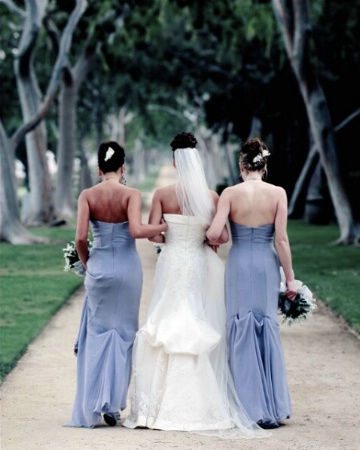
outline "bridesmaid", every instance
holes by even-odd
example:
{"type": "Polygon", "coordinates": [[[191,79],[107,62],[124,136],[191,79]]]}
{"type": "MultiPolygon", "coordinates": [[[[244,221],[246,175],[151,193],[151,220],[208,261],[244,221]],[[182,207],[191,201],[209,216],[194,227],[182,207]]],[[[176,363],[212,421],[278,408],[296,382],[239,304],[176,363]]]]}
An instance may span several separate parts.
{"type": "Polygon", "coordinates": [[[216,215],[207,233],[208,240],[216,240],[228,218],[230,222],[232,237],[232,245],[227,259],[225,275],[225,290],[227,313],[227,339],[229,351],[229,361],[238,397],[252,419],[264,428],[277,428],[282,420],[291,417],[291,403],[286,376],[284,357],[280,337],[277,315],[280,281],[279,260],[285,272],[288,296],[292,301],[296,295],[290,247],[287,232],[287,197],[283,188],[262,181],[267,169],[267,161],[270,154],[265,144],[258,139],[250,139],[242,145],[240,156],[240,169],[243,183],[228,188],[221,194],[216,215]]]}
{"type": "Polygon", "coordinates": [[[136,249],[135,238],[149,238],[165,231],[167,227],[164,222],[157,225],[141,224],[141,193],[120,183],[123,177],[125,153],[123,148],[114,141],[100,143],[98,151],[98,168],[102,183],[81,192],[78,201],[78,216],[75,243],[80,259],[86,270],[86,274],[84,283],[86,292],[75,351],[77,355],[77,387],[71,421],[66,426],[93,428],[101,421],[101,413],[107,425],[114,426],[120,418],[119,411],[125,409],[131,366],[131,359],[133,343],[138,326],[138,316],[142,285],[142,265],[136,249]],[[88,254],[87,242],[90,222],[93,234],[93,246],[88,254]]]}

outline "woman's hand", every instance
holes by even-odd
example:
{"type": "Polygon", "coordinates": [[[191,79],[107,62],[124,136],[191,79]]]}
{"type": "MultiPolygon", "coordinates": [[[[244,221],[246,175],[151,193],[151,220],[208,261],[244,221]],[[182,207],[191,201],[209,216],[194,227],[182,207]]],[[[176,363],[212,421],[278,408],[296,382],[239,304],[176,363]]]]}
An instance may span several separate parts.
{"type": "Polygon", "coordinates": [[[165,243],[165,238],[164,234],[160,234],[153,236],[147,239],[150,241],[157,244],[161,244],[165,243]]]}
{"type": "Polygon", "coordinates": [[[215,242],[212,242],[207,239],[203,242],[205,242],[205,244],[212,248],[212,250],[216,253],[217,253],[219,248],[219,244],[215,242]]]}
{"type": "Polygon", "coordinates": [[[161,232],[166,232],[168,227],[167,223],[166,222],[163,218],[161,218],[160,223],[162,226],[163,224],[163,228],[161,232]]]}
{"type": "Polygon", "coordinates": [[[293,301],[296,298],[297,294],[297,290],[295,285],[295,281],[291,280],[293,281],[286,282],[286,289],[285,294],[287,298],[293,301]]]}

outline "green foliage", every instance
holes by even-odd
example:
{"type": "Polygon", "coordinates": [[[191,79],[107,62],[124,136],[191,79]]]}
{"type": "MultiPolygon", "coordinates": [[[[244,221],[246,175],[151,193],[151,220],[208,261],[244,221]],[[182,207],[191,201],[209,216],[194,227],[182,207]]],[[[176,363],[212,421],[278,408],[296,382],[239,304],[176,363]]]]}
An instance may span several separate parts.
{"type": "Polygon", "coordinates": [[[126,138],[126,152],[127,156],[132,154],[135,146],[135,140],[140,139],[144,144],[145,148],[154,148],[170,155],[170,143],[176,133],[183,130],[190,131],[196,133],[194,126],[186,117],[173,108],[163,105],[158,105],[154,104],[149,106],[149,112],[151,116],[153,133],[148,133],[148,128],[147,119],[140,115],[135,116],[133,120],[127,125],[126,138]]]}
{"type": "Polygon", "coordinates": [[[28,345],[41,331],[47,322],[82,283],[84,279],[63,271],[64,261],[62,249],[68,241],[74,238],[74,229],[53,229],[34,229],[37,234],[57,239],[53,244],[25,245],[16,246],[0,243],[1,270],[0,275],[1,290],[0,303],[1,316],[0,329],[1,340],[0,355],[0,380],[10,372],[18,360],[26,350],[28,345]]]}
{"type": "MultiPolygon", "coordinates": [[[[270,170],[273,183],[282,185],[290,195],[296,179],[302,168],[309,146],[308,120],[301,95],[286,55],[282,38],[276,25],[270,0],[227,0],[212,2],[181,0],[105,0],[101,2],[90,2],[76,30],[69,56],[72,65],[76,62],[81,52],[96,48],[97,59],[94,68],[82,86],[79,98],[77,129],[79,138],[93,141],[96,149],[99,139],[107,138],[105,124],[109,114],[117,114],[122,107],[135,114],[135,118],[126,128],[126,148],[130,155],[136,139],[140,138],[146,148],[167,146],[171,135],[182,129],[196,131],[202,124],[223,135],[224,141],[242,140],[248,137],[254,116],[259,118],[262,126],[261,135],[271,147],[272,159],[270,170]],[[184,110],[197,113],[197,121],[192,123],[184,117],[184,110]]],[[[360,64],[358,16],[360,12],[360,0],[354,0],[345,6],[337,0],[315,0],[309,3],[311,15],[311,44],[313,61],[324,89],[334,125],[339,124],[359,107],[357,92],[360,64]]],[[[13,81],[13,49],[17,48],[22,19],[0,4],[2,32],[0,38],[0,67],[4,98],[0,106],[0,115],[9,134],[21,121],[16,85],[13,81]]],[[[359,216],[355,195],[359,184],[359,169],[352,156],[353,144],[356,140],[359,116],[336,135],[340,159],[345,177],[345,187],[359,216]]],[[[34,60],[35,68],[42,90],[46,85],[56,53],[47,33],[42,27],[34,60]]],[[[51,0],[47,15],[61,32],[75,1],[51,0]]],[[[56,149],[56,103],[45,120],[52,123],[48,133],[51,149],[56,149]]]]}
{"type": "Polygon", "coordinates": [[[350,246],[335,246],[328,244],[338,239],[338,226],[334,224],[327,226],[310,226],[301,221],[290,220],[289,225],[289,235],[292,251],[295,277],[303,282],[315,293],[316,297],[322,300],[335,312],[343,317],[350,326],[360,333],[360,304],[358,300],[358,293],[360,289],[360,251],[358,247],[350,246]]]}

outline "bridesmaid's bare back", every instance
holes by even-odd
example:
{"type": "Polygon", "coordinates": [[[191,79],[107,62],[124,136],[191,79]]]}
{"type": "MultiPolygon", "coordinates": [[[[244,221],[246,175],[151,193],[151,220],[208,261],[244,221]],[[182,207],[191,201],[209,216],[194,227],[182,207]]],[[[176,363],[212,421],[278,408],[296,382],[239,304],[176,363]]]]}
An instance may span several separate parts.
{"type": "Polygon", "coordinates": [[[89,207],[91,219],[111,223],[119,223],[128,221],[128,206],[131,195],[134,195],[135,190],[124,186],[114,180],[107,180],[85,191],[84,191],[89,207]]]}
{"type": "Polygon", "coordinates": [[[279,202],[281,195],[281,188],[259,180],[249,180],[228,189],[230,200],[230,210],[229,219],[236,223],[251,227],[255,227],[274,223],[279,202]]]}

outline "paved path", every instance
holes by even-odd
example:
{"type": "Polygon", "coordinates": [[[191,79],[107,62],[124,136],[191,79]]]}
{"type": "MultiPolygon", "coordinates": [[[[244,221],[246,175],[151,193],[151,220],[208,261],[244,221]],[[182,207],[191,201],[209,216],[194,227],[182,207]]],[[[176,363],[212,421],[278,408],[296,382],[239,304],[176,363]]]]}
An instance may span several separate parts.
{"type": "MultiPolygon", "coordinates": [[[[73,341],[76,336],[83,296],[82,288],[69,301],[50,322],[43,332],[29,347],[27,352],[1,386],[1,450],[83,450],[123,450],[182,449],[225,450],[229,449],[260,450],[360,450],[360,341],[338,320],[321,307],[306,324],[289,327],[282,324],[281,330],[293,403],[293,416],[284,427],[274,430],[270,438],[252,441],[245,440],[231,441],[199,436],[192,433],[156,431],[143,429],[131,430],[118,426],[113,428],[103,425],[92,430],[67,428],[61,426],[69,421],[75,388],[76,361],[72,353],[73,341]]],[[[137,245],[143,263],[144,281],[140,319],[141,323],[151,289],[157,255],[152,244],[146,240],[138,240],[137,245]]],[[[167,183],[172,174],[171,168],[165,168],[162,173],[161,183],[167,183]]],[[[223,246],[221,256],[225,258],[229,247],[223,246]]]]}

